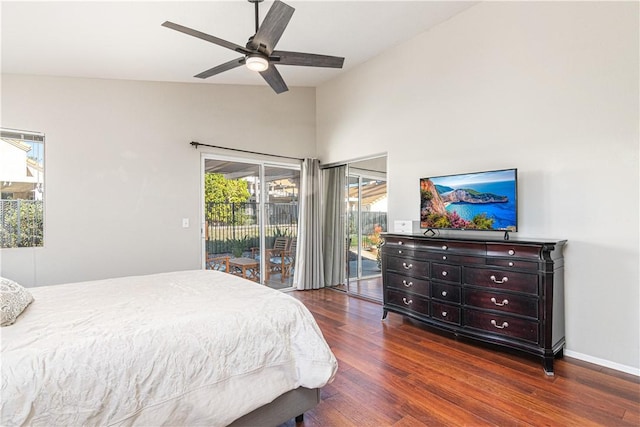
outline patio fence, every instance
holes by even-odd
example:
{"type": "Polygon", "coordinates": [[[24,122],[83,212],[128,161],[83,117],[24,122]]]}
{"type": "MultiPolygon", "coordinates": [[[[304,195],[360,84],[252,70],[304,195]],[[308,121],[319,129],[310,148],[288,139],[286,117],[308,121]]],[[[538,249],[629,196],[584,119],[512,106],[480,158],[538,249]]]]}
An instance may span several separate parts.
{"type": "MultiPolygon", "coordinates": [[[[206,250],[208,254],[245,254],[251,251],[251,248],[258,247],[260,243],[258,213],[258,204],[254,202],[246,202],[244,203],[207,203],[206,208],[206,223],[205,232],[206,250]]],[[[267,216],[265,222],[265,238],[267,247],[271,247],[276,237],[283,236],[293,237],[297,236],[298,214],[298,203],[265,203],[265,212],[267,216]]]]}
{"type": "MultiPolygon", "coordinates": [[[[244,203],[208,203],[206,209],[206,223],[205,234],[207,253],[232,253],[241,249],[246,252],[259,245],[258,206],[254,201],[244,203]]],[[[43,246],[43,202],[31,200],[0,200],[0,243],[2,248],[43,246]]],[[[266,245],[270,248],[276,237],[283,236],[293,237],[297,235],[298,215],[298,203],[266,203],[266,245]]],[[[362,212],[363,235],[373,234],[376,223],[381,226],[383,231],[387,231],[387,212],[362,212]]],[[[350,229],[356,220],[350,215],[350,229]]]]}
{"type": "Polygon", "coordinates": [[[40,200],[12,200],[2,199],[0,202],[0,247],[4,248],[27,247],[35,247],[43,245],[43,202],[40,200]]]}
{"type": "MultiPolygon", "coordinates": [[[[224,254],[247,255],[251,248],[257,248],[260,243],[258,213],[258,204],[254,202],[244,203],[208,203],[206,207],[206,224],[205,233],[206,249],[208,254],[224,254]]],[[[281,236],[293,237],[297,236],[298,216],[298,203],[265,203],[265,209],[266,213],[265,240],[266,247],[272,247],[274,239],[281,236]]],[[[380,225],[383,231],[387,231],[387,212],[362,212],[363,245],[369,245],[367,236],[374,234],[374,225],[380,225]]],[[[355,220],[350,213],[350,228],[354,228],[355,220]]]]}
{"type": "MultiPolygon", "coordinates": [[[[376,244],[371,239],[375,234],[375,226],[379,225],[382,231],[388,231],[387,218],[387,212],[371,211],[363,211],[360,215],[362,223],[362,245],[364,249],[376,244]]],[[[349,232],[351,244],[357,244],[357,212],[349,212],[349,232]]]]}

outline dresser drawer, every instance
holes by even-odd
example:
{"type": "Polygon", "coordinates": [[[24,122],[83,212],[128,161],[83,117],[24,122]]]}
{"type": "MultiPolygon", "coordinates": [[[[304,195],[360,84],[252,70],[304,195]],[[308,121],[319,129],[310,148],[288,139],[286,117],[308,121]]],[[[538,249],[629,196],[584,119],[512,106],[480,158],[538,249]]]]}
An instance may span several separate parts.
{"type": "Polygon", "coordinates": [[[400,237],[384,237],[384,243],[385,241],[384,247],[396,247],[415,248],[416,244],[416,240],[400,237]]]}
{"type": "Polygon", "coordinates": [[[385,285],[389,288],[397,289],[403,292],[409,292],[422,295],[426,297],[430,297],[430,286],[429,281],[391,273],[387,273],[385,285]]]}
{"type": "Polygon", "coordinates": [[[412,239],[408,239],[395,237],[387,237],[382,248],[383,252],[387,255],[405,257],[413,257],[415,253],[416,242],[412,239]]]}
{"type": "Polygon", "coordinates": [[[537,271],[539,267],[538,262],[530,261],[524,261],[515,259],[493,258],[488,258],[486,262],[488,266],[489,265],[504,267],[511,269],[524,270],[533,271],[537,271]]]}
{"type": "Polygon", "coordinates": [[[433,263],[432,266],[431,276],[433,280],[434,279],[455,283],[460,283],[461,273],[461,267],[459,266],[433,263]]]}
{"type": "Polygon", "coordinates": [[[417,295],[406,292],[402,292],[397,290],[388,289],[385,294],[385,304],[398,307],[411,312],[425,316],[429,315],[430,302],[428,298],[421,297],[417,295]]]}
{"type": "Polygon", "coordinates": [[[446,252],[438,251],[440,252],[421,252],[419,258],[424,258],[429,260],[436,261],[444,263],[457,264],[463,264],[467,265],[472,264],[479,265],[477,264],[484,265],[485,263],[485,257],[478,257],[462,255],[457,255],[446,252]]]}
{"type": "Polygon", "coordinates": [[[496,335],[516,338],[534,343],[538,343],[538,323],[535,321],[529,321],[508,316],[478,311],[470,309],[466,309],[464,315],[463,326],[486,331],[496,335]]]}
{"type": "Polygon", "coordinates": [[[399,272],[404,275],[407,275],[415,277],[422,277],[429,278],[429,263],[424,261],[420,261],[410,258],[402,258],[393,256],[389,256],[387,259],[387,264],[386,266],[388,270],[399,272]]]}
{"type": "Polygon", "coordinates": [[[526,258],[531,259],[540,259],[541,250],[541,246],[523,245],[516,245],[508,243],[487,243],[487,256],[492,257],[526,258]]]}
{"type": "Polygon", "coordinates": [[[463,298],[465,306],[473,306],[478,308],[494,310],[499,312],[508,313],[513,313],[532,318],[538,320],[538,298],[534,297],[529,297],[522,295],[507,294],[496,292],[465,288],[463,291],[463,298]]]}
{"type": "Polygon", "coordinates": [[[437,320],[455,324],[458,325],[460,324],[460,307],[453,306],[432,301],[432,306],[431,317],[435,320],[437,320]]]}
{"type": "Polygon", "coordinates": [[[538,295],[538,275],[504,270],[471,268],[465,268],[463,275],[463,279],[465,284],[515,291],[538,295]]]}
{"type": "Polygon", "coordinates": [[[431,294],[432,298],[453,303],[460,303],[461,299],[461,290],[460,286],[434,282],[431,285],[432,294],[431,294]]]}
{"type": "Polygon", "coordinates": [[[423,249],[431,251],[436,251],[440,253],[465,254],[469,254],[481,256],[486,256],[486,247],[484,243],[465,242],[442,240],[433,240],[431,241],[420,241],[416,247],[417,248],[423,249]]]}
{"type": "Polygon", "coordinates": [[[390,247],[384,247],[384,253],[387,255],[402,257],[414,257],[416,253],[414,249],[410,247],[398,246],[395,245],[390,247]]]}

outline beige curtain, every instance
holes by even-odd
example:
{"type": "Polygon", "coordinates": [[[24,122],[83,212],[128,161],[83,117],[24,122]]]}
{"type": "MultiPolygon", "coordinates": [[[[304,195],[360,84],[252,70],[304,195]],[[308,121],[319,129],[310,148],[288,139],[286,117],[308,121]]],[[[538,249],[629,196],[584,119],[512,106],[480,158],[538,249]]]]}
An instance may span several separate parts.
{"type": "Polygon", "coordinates": [[[321,208],[321,186],[319,160],[315,159],[305,159],[302,164],[301,170],[300,201],[298,225],[298,242],[295,267],[293,277],[293,286],[299,290],[318,289],[324,286],[322,247],[321,208]]]}

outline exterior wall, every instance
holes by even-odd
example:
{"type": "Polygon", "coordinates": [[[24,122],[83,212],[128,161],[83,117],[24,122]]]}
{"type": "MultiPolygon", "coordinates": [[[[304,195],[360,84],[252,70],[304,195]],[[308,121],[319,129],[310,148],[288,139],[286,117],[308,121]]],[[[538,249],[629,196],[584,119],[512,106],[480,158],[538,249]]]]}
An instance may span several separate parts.
{"type": "Polygon", "coordinates": [[[27,152],[24,150],[4,141],[0,140],[0,181],[25,182],[34,182],[33,178],[27,177],[27,152]]]}

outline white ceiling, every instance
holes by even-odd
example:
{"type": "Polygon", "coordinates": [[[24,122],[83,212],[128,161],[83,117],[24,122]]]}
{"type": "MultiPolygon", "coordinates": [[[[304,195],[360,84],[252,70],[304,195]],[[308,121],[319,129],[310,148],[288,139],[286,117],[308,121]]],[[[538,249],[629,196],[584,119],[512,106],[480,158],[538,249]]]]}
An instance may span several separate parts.
{"type": "MultiPolygon", "coordinates": [[[[115,1],[107,2],[91,1],[43,2],[1,1],[1,68],[4,73],[158,81],[262,85],[266,84],[258,74],[242,67],[202,80],[193,75],[240,56],[235,52],[161,26],[165,19],[244,46],[255,30],[254,5],[245,0],[180,2],[174,1],[115,1]]],[[[296,10],[276,49],[346,57],[343,70],[293,66],[277,67],[289,86],[316,86],[378,55],[388,48],[427,30],[472,6],[476,2],[446,1],[284,1],[296,10]]],[[[260,4],[260,22],[273,2],[268,0],[260,4]]]]}

